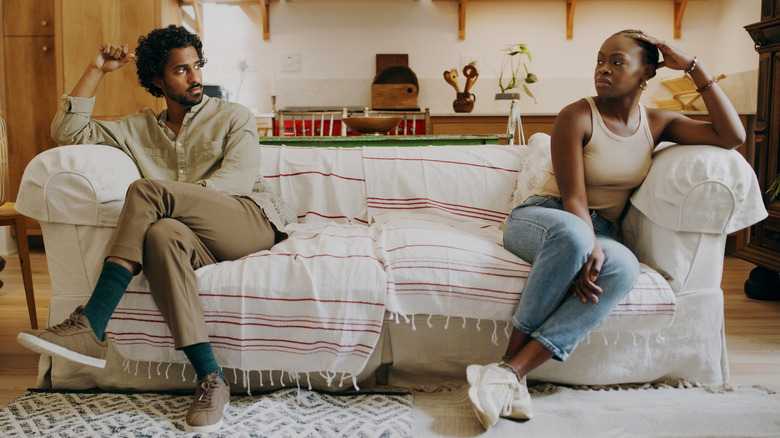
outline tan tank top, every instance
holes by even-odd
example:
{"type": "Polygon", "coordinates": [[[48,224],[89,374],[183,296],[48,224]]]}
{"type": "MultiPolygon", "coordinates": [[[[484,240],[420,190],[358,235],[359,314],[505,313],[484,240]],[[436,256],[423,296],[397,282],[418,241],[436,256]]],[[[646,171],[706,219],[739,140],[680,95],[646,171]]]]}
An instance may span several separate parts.
{"type": "MultiPolygon", "coordinates": [[[[654,148],[654,142],[649,127],[644,106],[640,105],[640,126],[632,136],[624,137],[613,134],[605,125],[592,97],[585,97],[591,109],[593,125],[591,138],[583,149],[585,185],[589,207],[613,222],[619,218],[634,188],[638,187],[647,175],[651,162],[651,155],[654,148]]],[[[560,192],[551,167],[549,178],[538,195],[552,197],[560,197],[560,192]]]]}

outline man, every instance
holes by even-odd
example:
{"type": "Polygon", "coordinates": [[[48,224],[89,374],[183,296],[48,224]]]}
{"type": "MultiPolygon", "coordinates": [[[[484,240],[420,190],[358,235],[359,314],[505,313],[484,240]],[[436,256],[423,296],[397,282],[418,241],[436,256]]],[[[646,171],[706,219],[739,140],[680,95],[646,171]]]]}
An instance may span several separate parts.
{"type": "Polygon", "coordinates": [[[18,341],[34,351],[59,356],[91,366],[104,367],[108,341],[105,336],[106,325],[133,276],[143,270],[153,297],[173,335],[176,348],[183,351],[196,370],[199,381],[185,423],[186,430],[202,433],[214,431],[221,426],[224,408],[229,402],[229,387],[212,353],[197,288],[195,270],[203,266],[225,260],[233,260],[270,247],[287,235],[280,231],[295,218],[285,210],[282,201],[265,187],[258,174],[260,158],[256,125],[253,115],[243,106],[203,95],[201,67],[205,64],[200,40],[184,28],[172,25],[140,37],[135,53],[129,53],[127,45],[102,43],[85,72],[70,94],[65,96],[52,124],[52,137],[61,144],[104,144],[122,149],[137,163],[143,178],[131,184],[95,290],[85,306],[77,308],[67,321],[44,330],[19,333],[18,341]],[[111,122],[90,120],[96,89],[105,75],[132,61],[136,62],[140,84],[153,95],[165,99],[168,108],[157,115],[149,108],[111,122]]]}

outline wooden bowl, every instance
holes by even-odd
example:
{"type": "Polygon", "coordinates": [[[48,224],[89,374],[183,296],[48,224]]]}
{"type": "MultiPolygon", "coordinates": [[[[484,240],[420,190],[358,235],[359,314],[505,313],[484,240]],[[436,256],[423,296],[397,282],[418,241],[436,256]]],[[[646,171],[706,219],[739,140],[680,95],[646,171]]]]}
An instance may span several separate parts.
{"type": "Polygon", "coordinates": [[[351,130],[360,134],[368,134],[379,135],[386,134],[394,129],[400,124],[403,119],[402,117],[386,116],[373,116],[371,117],[359,116],[343,118],[342,121],[351,130]]]}

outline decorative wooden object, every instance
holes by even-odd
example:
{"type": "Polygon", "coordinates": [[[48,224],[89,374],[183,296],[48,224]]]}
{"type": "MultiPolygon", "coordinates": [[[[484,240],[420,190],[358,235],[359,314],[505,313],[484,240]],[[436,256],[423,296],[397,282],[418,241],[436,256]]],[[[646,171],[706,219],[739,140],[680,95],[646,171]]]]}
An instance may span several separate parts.
{"type": "MultiPolygon", "coordinates": [[[[660,81],[662,85],[669,89],[674,95],[669,98],[655,98],[650,101],[659,108],[675,111],[705,111],[706,109],[703,103],[697,103],[701,97],[693,80],[687,74],[678,78],[669,79],[660,81]]],[[[722,74],[717,77],[718,81],[725,79],[726,75],[722,74]]]]}

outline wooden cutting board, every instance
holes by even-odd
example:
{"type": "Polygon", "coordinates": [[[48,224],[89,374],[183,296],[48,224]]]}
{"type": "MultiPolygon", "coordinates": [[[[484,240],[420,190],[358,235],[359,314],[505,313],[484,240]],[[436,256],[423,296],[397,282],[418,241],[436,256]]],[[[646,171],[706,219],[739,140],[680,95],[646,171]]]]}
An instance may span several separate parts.
{"type": "Polygon", "coordinates": [[[377,75],[386,69],[390,67],[399,66],[408,67],[409,62],[408,58],[408,54],[376,54],[376,73],[377,75]]]}

